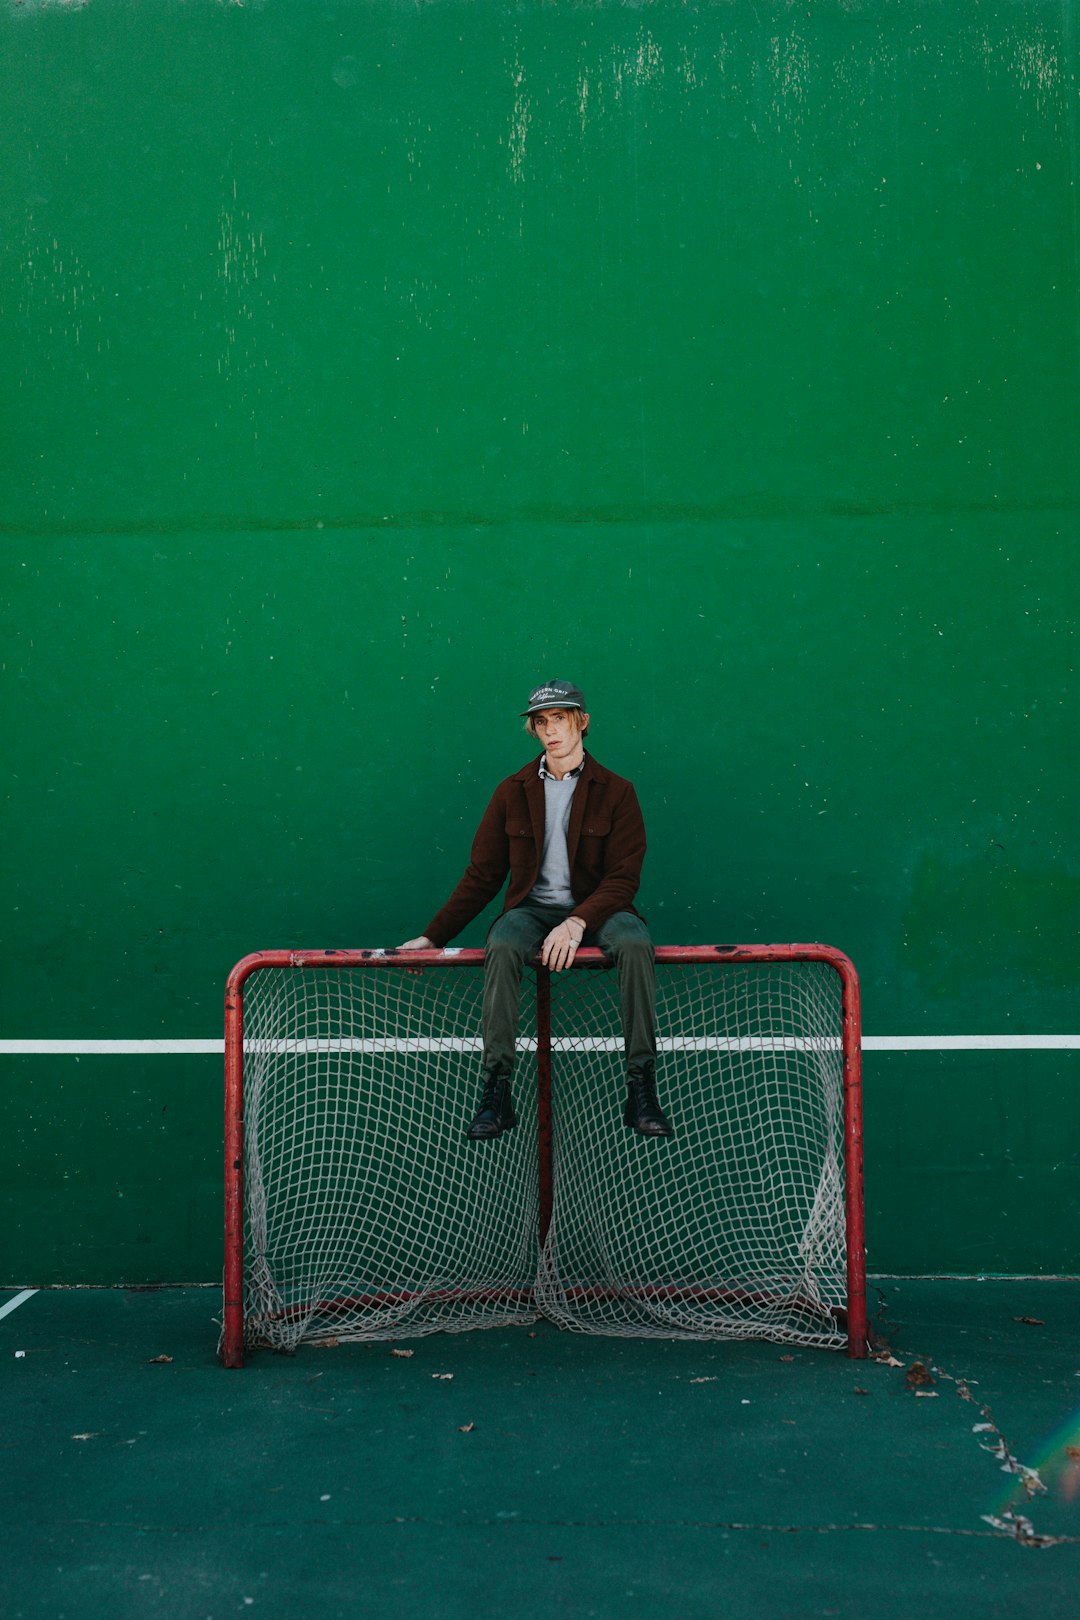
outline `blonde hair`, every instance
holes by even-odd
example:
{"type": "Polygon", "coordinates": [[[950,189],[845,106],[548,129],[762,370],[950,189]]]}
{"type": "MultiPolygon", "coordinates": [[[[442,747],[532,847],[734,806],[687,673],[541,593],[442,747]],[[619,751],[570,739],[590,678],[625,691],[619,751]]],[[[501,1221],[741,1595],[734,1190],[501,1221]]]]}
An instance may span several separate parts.
{"type": "MultiPolygon", "coordinates": [[[[582,710],[575,708],[566,708],[562,711],[569,714],[576,725],[577,729],[583,740],[589,735],[589,726],[585,723],[585,717],[582,710]]],[[[528,715],[525,721],[525,729],[532,737],[536,738],[535,715],[528,715]]],[[[560,708],[560,705],[552,704],[552,708],[560,708]]]]}

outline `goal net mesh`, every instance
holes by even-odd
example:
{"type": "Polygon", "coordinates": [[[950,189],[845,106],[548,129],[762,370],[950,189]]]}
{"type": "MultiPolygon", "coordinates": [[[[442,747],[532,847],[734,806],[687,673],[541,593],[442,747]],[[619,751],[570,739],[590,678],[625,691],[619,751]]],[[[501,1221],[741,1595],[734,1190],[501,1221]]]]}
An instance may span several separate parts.
{"type": "MultiPolygon", "coordinates": [[[[535,1100],[519,1109],[519,1124],[490,1150],[464,1139],[463,1123],[476,1107],[483,971],[435,967],[416,969],[266,969],[248,980],[244,1006],[245,1234],[245,1336],[247,1343],[288,1350],[304,1339],[401,1337],[534,1320],[538,1241],[537,1124],[535,1100]]],[[[523,987],[523,1028],[535,1026],[533,983],[529,974],[523,987]]]]}
{"type": "Polygon", "coordinates": [[[615,973],[591,969],[551,977],[553,1212],[542,1253],[539,1244],[536,993],[534,974],[526,972],[514,1091],[518,1125],[491,1143],[464,1138],[480,1090],[482,967],[449,965],[260,969],[246,983],[244,1014],[244,1335],[246,1344],[290,1351],[302,1340],[393,1338],[527,1322],[542,1314],[568,1329],[629,1336],[760,1338],[835,1347],[844,1345],[845,1253],[840,982],[827,963],[719,963],[658,965],[658,1087],[677,1134],[670,1140],[641,1138],[623,1126],[624,1068],[615,973]]]}
{"type": "Polygon", "coordinates": [[[765,1338],[831,1346],[845,1342],[838,1315],[846,1297],[842,1095],[841,986],[836,971],[822,963],[658,967],[658,1092],[677,1134],[669,1140],[643,1138],[623,1126],[624,1070],[615,974],[594,971],[562,976],[552,994],[554,1211],[539,1267],[536,1301],[544,1314],[564,1326],[604,1334],[765,1338]]]}

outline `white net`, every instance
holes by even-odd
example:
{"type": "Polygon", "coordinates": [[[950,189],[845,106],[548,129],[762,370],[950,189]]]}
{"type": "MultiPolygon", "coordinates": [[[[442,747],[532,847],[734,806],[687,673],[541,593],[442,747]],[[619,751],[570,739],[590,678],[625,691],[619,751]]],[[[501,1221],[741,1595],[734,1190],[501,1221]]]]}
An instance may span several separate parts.
{"type": "Polygon", "coordinates": [[[554,1215],[539,1266],[537,1303],[544,1314],[567,1328],[626,1336],[762,1338],[827,1346],[847,1343],[841,1314],[846,1295],[842,1098],[841,985],[836,971],[823,963],[748,964],[658,966],[658,1092],[677,1133],[670,1139],[643,1138],[623,1127],[624,1074],[615,974],[595,971],[563,976],[553,984],[554,1215]]]}
{"type": "Polygon", "coordinates": [[[247,980],[244,1026],[245,1154],[245,1343],[289,1350],[302,1340],[396,1338],[531,1321],[540,1313],[576,1331],[634,1336],[762,1338],[836,1347],[844,1345],[845,1256],[840,982],[825,963],[717,962],[658,966],[658,1092],[677,1132],[673,1139],[642,1139],[623,1126],[624,1070],[615,973],[588,969],[552,979],[553,1215],[542,1254],[539,1250],[536,1003],[533,975],[526,974],[514,1092],[518,1125],[494,1142],[467,1142],[464,1132],[480,1090],[482,967],[465,965],[264,968],[247,980]]]}
{"type": "MultiPolygon", "coordinates": [[[[268,969],[252,974],[245,993],[245,1342],[289,1351],[302,1340],[393,1338],[534,1320],[538,1216],[536,1104],[520,1108],[519,1125],[494,1146],[466,1142],[462,1127],[475,1108],[481,1069],[479,1031],[483,973],[465,968],[428,967],[418,971],[386,969],[268,969]]],[[[525,988],[523,1017],[533,1022],[525,988]]]]}

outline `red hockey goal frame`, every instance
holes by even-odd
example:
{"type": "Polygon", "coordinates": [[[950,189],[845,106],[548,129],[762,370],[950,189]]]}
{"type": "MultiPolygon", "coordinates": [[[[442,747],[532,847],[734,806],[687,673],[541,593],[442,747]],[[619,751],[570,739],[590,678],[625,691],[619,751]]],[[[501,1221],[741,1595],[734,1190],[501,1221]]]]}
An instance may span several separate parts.
{"type": "MultiPolygon", "coordinates": [[[[395,972],[432,966],[472,969],[483,967],[483,950],[452,951],[313,950],[256,952],[237,962],[227,981],[225,1003],[225,1217],[224,1310],[220,1357],[226,1368],[244,1364],[244,994],[249,978],[264,969],[283,968],[310,970],[353,968],[364,971],[395,972]]],[[[750,965],[813,963],[828,965],[840,976],[843,1104],[843,1147],[846,1242],[846,1327],[848,1356],[859,1359],[868,1353],[862,1134],[860,993],[857,973],[850,959],[836,948],[818,944],[755,945],[657,946],[657,966],[735,963],[750,965]]],[[[552,1216],[554,1176],[552,1145],[552,1060],[550,974],[535,962],[539,1227],[539,1241],[542,1248],[552,1216]]],[[[584,948],[577,955],[573,971],[597,970],[609,965],[601,950],[584,948]]]]}

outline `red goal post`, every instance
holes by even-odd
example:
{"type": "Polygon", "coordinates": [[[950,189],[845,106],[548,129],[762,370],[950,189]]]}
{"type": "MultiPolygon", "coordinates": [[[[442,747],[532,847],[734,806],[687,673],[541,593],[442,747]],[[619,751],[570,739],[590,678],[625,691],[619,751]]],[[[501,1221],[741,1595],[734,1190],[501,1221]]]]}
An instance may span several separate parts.
{"type": "Polygon", "coordinates": [[[602,951],[584,948],[570,971],[554,977],[537,963],[526,977],[514,1086],[520,1125],[495,1142],[467,1143],[463,1131],[479,1090],[483,950],[310,950],[256,952],[238,963],[227,980],[225,1028],[225,1265],[221,1360],[242,1367],[246,1348],[294,1349],[303,1340],[392,1338],[547,1318],[573,1330],[629,1336],[758,1338],[867,1351],[859,984],[852,962],[832,946],[796,945],[657,947],[658,1083],[676,1138],[646,1141],[621,1127],[622,1043],[613,973],[602,951]]]}

